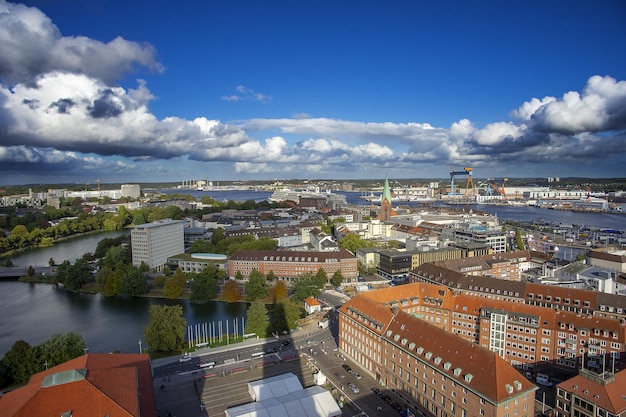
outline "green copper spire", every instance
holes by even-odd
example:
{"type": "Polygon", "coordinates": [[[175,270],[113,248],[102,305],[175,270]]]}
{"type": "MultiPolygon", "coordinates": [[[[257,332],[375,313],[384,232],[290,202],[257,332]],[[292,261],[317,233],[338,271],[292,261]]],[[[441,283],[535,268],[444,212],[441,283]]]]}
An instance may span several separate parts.
{"type": "Polygon", "coordinates": [[[385,178],[383,193],[381,198],[381,202],[386,200],[390,203],[392,202],[392,198],[388,180],[387,175],[385,178]]]}

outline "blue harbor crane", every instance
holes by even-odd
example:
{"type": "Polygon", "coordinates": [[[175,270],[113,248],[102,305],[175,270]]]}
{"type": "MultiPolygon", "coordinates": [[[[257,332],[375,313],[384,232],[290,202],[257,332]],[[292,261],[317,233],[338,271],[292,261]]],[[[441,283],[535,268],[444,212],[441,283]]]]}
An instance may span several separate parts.
{"type": "Polygon", "coordinates": [[[454,184],[456,176],[467,176],[468,178],[466,185],[466,190],[465,195],[474,195],[476,194],[475,189],[474,183],[472,178],[473,168],[469,167],[465,167],[463,171],[455,171],[453,166],[451,167],[450,176],[451,190],[449,195],[458,195],[455,192],[455,186],[454,184]],[[469,192],[471,188],[471,194],[469,192]]]}

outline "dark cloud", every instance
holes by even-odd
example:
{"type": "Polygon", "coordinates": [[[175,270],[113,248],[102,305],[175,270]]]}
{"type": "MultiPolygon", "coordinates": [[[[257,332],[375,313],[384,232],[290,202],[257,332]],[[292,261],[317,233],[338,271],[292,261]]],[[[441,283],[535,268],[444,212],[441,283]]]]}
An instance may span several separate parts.
{"type": "Polygon", "coordinates": [[[93,105],[86,107],[90,115],[95,118],[109,118],[119,116],[123,111],[122,107],[115,99],[115,95],[112,90],[109,89],[104,91],[101,96],[93,101],[93,105]]]}
{"type": "Polygon", "coordinates": [[[65,114],[68,113],[70,109],[76,105],[76,104],[73,100],[68,98],[63,98],[65,99],[60,99],[52,103],[50,106],[51,109],[55,109],[56,107],[56,111],[61,114],[65,114]]]}

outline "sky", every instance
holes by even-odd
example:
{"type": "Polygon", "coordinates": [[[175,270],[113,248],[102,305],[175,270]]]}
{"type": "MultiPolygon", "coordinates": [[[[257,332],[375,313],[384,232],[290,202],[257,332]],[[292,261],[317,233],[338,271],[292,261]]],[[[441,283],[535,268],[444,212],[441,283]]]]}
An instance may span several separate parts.
{"type": "Polygon", "coordinates": [[[626,3],[621,0],[401,1],[252,1],[36,0],[20,3],[0,0],[0,185],[23,184],[153,182],[307,179],[449,178],[450,171],[472,166],[474,178],[507,177],[626,177],[626,3]]]}

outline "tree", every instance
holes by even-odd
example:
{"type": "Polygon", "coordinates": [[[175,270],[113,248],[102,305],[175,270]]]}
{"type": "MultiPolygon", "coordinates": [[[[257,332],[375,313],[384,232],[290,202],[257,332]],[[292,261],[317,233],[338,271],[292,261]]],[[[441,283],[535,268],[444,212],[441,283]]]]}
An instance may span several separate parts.
{"type": "Polygon", "coordinates": [[[183,316],[182,306],[178,305],[170,306],[151,305],[150,310],[150,321],[144,328],[144,336],[147,344],[153,351],[173,351],[178,349],[183,345],[187,323],[183,316]]]}
{"type": "Polygon", "coordinates": [[[270,321],[271,323],[271,329],[280,333],[288,333],[297,328],[298,326],[301,315],[301,310],[296,303],[289,299],[284,299],[279,302],[274,304],[272,309],[270,321]]]}
{"type": "Polygon", "coordinates": [[[275,274],[274,274],[272,270],[271,270],[267,273],[266,278],[266,280],[269,282],[273,282],[277,280],[277,278],[275,274]]]}
{"type": "Polygon", "coordinates": [[[51,257],[48,262],[49,266],[54,266],[55,264],[55,260],[51,257]]]}
{"type": "Polygon", "coordinates": [[[224,284],[222,288],[222,292],[221,297],[224,300],[228,302],[237,302],[241,300],[241,293],[242,291],[240,285],[234,280],[228,279],[224,284]]]}
{"type": "Polygon", "coordinates": [[[259,300],[252,302],[247,311],[247,318],[244,332],[248,334],[255,333],[258,337],[263,338],[267,336],[269,332],[269,318],[267,309],[265,305],[262,301],[259,300]]]}
{"type": "Polygon", "coordinates": [[[207,267],[195,276],[191,284],[191,291],[192,293],[190,301],[192,303],[199,304],[203,304],[216,297],[218,288],[217,283],[217,278],[214,272],[215,268],[207,267]]]}
{"type": "Polygon", "coordinates": [[[579,252],[576,256],[576,260],[579,262],[584,262],[586,259],[586,253],[584,252],[579,252]]]}
{"type": "Polygon", "coordinates": [[[311,272],[302,274],[293,282],[291,287],[293,296],[296,300],[302,301],[310,296],[317,297],[321,293],[321,289],[324,284],[320,284],[320,280],[315,277],[311,272]]]}
{"type": "Polygon", "coordinates": [[[166,280],[163,290],[165,296],[170,299],[176,299],[182,295],[186,287],[186,278],[184,272],[178,271],[166,280]]]}
{"type": "Polygon", "coordinates": [[[217,245],[218,244],[225,239],[224,229],[220,227],[219,227],[213,231],[212,240],[213,245],[217,245]]]}
{"type": "Polygon", "coordinates": [[[137,296],[145,294],[149,290],[145,274],[137,267],[131,265],[127,267],[122,275],[121,281],[119,287],[120,294],[132,296],[137,296]]]}
{"type": "Polygon", "coordinates": [[[31,277],[35,275],[35,268],[31,265],[30,264],[27,270],[27,276],[31,277]]]}
{"type": "Polygon", "coordinates": [[[57,269],[57,273],[58,281],[61,282],[68,291],[77,291],[87,282],[92,278],[91,270],[86,260],[82,258],[78,258],[73,265],[68,262],[70,261],[64,261],[57,269]]]}
{"type": "Polygon", "coordinates": [[[344,277],[341,270],[339,268],[333,275],[330,280],[331,285],[333,285],[333,287],[338,287],[343,283],[344,277]]]}
{"type": "Polygon", "coordinates": [[[283,280],[277,280],[274,284],[270,289],[269,298],[274,303],[279,301],[287,297],[288,291],[287,286],[283,280]]]}
{"type": "Polygon", "coordinates": [[[522,250],[524,249],[524,245],[519,228],[516,227],[515,230],[515,235],[516,245],[518,250],[522,250]]]}
{"type": "Polygon", "coordinates": [[[6,382],[20,384],[27,382],[30,377],[37,372],[37,360],[34,349],[26,342],[22,340],[18,340],[5,355],[0,363],[2,370],[2,377],[6,382]]]}
{"type": "Polygon", "coordinates": [[[320,268],[317,272],[315,276],[315,282],[320,289],[321,289],[325,286],[328,281],[328,277],[326,271],[322,268],[320,268]]]}
{"type": "Polygon", "coordinates": [[[238,280],[242,280],[244,279],[243,275],[240,271],[236,271],[235,275],[235,279],[238,280]]]}
{"type": "Polygon", "coordinates": [[[56,366],[75,358],[81,356],[85,353],[86,344],[80,334],[71,332],[64,335],[56,334],[41,344],[36,347],[39,351],[40,359],[48,363],[48,367],[56,366]]]}
{"type": "Polygon", "coordinates": [[[269,291],[269,287],[266,281],[265,277],[262,273],[255,269],[251,271],[248,281],[245,284],[246,293],[246,297],[247,301],[252,301],[259,300],[264,298],[268,296],[269,291]]]}

